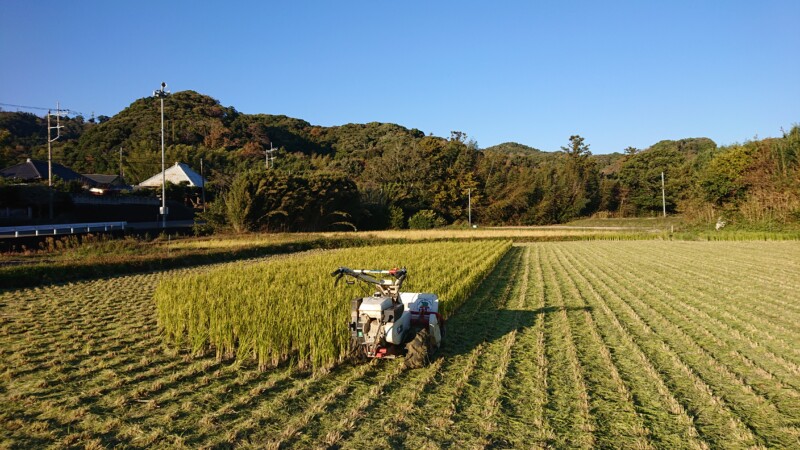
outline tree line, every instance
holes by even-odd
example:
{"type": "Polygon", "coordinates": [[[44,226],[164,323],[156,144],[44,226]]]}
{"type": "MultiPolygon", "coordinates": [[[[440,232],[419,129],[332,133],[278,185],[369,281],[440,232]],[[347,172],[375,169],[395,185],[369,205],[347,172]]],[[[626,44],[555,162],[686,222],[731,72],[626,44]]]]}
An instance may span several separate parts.
{"type": "MultiPolygon", "coordinates": [[[[209,221],[239,230],[293,230],[372,229],[437,226],[467,222],[467,192],[471,192],[473,222],[486,225],[533,225],[563,223],[576,218],[594,215],[619,217],[650,216],[662,213],[661,176],[664,172],[667,211],[701,223],[713,221],[720,216],[743,223],[777,227],[800,222],[800,127],[783,132],[781,137],[719,147],[707,137],[659,142],[646,149],[627,148],[611,154],[593,155],[588,140],[577,134],[567,137],[559,152],[545,152],[513,142],[482,149],[463,132],[456,131],[447,137],[425,135],[422,131],[384,123],[352,124],[323,128],[299,119],[265,114],[243,114],[195,91],[174,93],[165,103],[167,158],[199,167],[201,158],[207,170],[210,204],[209,221]],[[266,169],[265,151],[276,148],[270,169],[266,169]]],[[[113,117],[87,121],[79,117],[64,119],[63,137],[53,145],[54,160],[83,173],[123,173],[129,182],[138,182],[160,171],[160,118],[157,100],[144,97],[113,117]]],[[[0,112],[0,166],[23,162],[25,157],[46,158],[46,121],[32,114],[0,112]]]]}

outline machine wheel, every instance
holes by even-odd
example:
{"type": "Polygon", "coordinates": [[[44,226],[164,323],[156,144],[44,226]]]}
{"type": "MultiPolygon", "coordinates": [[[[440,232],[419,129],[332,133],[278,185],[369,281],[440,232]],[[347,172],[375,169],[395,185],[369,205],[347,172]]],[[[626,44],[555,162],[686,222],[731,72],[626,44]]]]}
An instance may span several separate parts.
{"type": "Polygon", "coordinates": [[[426,366],[430,363],[431,345],[431,339],[427,329],[423,329],[417,333],[413,340],[409,342],[406,346],[407,353],[405,359],[405,367],[413,369],[420,368],[426,366]]]}
{"type": "Polygon", "coordinates": [[[363,345],[360,345],[356,339],[351,339],[350,349],[348,353],[346,358],[351,364],[355,365],[363,363],[367,358],[363,345]]]}

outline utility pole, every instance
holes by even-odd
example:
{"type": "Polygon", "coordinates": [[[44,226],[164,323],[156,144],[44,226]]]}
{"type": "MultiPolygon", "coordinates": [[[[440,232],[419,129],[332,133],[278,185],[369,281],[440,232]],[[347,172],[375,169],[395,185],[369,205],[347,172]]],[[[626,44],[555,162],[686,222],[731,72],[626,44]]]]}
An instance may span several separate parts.
{"type": "Polygon", "coordinates": [[[48,110],[48,114],[47,119],[48,123],[47,127],[48,129],[48,185],[52,187],[52,156],[51,143],[59,139],[60,137],[60,128],[63,128],[60,124],[60,118],[61,114],[59,101],[57,102],[56,119],[56,126],[54,127],[51,126],[51,110],[48,110]],[[57,134],[55,138],[51,138],[51,132],[52,128],[56,130],[57,134]]]}
{"type": "Polygon", "coordinates": [[[661,174],[662,194],[662,201],[663,217],[666,217],[666,213],[665,192],[664,173],[662,170],[661,174]]]}
{"type": "Polygon", "coordinates": [[[123,179],[124,178],[123,159],[123,148],[124,147],[120,146],[119,151],[119,165],[120,171],[119,169],[120,174],[120,178],[123,179]]]}
{"type": "Polygon", "coordinates": [[[161,89],[154,91],[153,96],[161,99],[161,139],[162,161],[162,205],[159,213],[162,215],[162,228],[166,228],[166,217],[168,213],[168,210],[166,206],[166,192],[165,188],[166,184],[165,175],[165,161],[164,126],[164,98],[170,94],[169,91],[165,90],[166,86],[167,86],[165,82],[161,82],[161,89]]]}
{"type": "Polygon", "coordinates": [[[472,228],[471,217],[471,188],[468,188],[468,223],[470,228],[472,228]]]}
{"type": "Polygon", "coordinates": [[[60,124],[60,118],[61,114],[59,101],[57,102],[56,119],[56,127],[51,127],[51,110],[48,110],[48,114],[47,118],[48,124],[47,126],[48,130],[48,182],[49,190],[48,188],[49,219],[54,219],[53,201],[52,178],[52,152],[51,143],[60,138],[60,130],[62,127],[60,124]],[[56,129],[56,137],[51,139],[51,130],[56,129]]]}
{"type": "Polygon", "coordinates": [[[200,160],[201,172],[202,199],[203,211],[205,214],[206,210],[206,205],[205,188],[204,167],[203,163],[203,159],[201,158],[200,160]]]}

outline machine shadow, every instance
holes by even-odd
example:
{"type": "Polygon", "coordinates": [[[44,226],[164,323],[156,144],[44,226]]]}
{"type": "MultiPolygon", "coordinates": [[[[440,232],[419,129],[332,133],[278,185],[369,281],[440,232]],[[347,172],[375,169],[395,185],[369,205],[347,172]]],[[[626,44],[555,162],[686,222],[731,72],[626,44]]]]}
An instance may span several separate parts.
{"type": "Polygon", "coordinates": [[[448,358],[471,353],[481,344],[490,345],[494,342],[502,339],[515,330],[520,333],[533,326],[539,321],[548,320],[548,316],[564,311],[568,314],[575,312],[592,311],[591,307],[548,306],[533,310],[495,309],[480,312],[467,316],[457,315],[447,322],[446,336],[436,358],[448,358]]]}

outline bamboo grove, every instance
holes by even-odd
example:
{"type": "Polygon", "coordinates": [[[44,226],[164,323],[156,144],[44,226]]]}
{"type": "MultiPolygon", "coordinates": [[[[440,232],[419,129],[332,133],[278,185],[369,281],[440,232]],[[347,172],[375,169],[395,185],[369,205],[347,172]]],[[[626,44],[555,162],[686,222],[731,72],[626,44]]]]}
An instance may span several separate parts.
{"type": "Polygon", "coordinates": [[[210,347],[216,352],[217,358],[253,358],[263,370],[291,358],[301,367],[310,366],[316,370],[334,364],[346,355],[349,344],[349,334],[346,326],[349,302],[354,297],[365,293],[357,286],[343,285],[335,288],[330,272],[337,267],[368,268],[407,267],[410,275],[404,287],[406,291],[433,292],[440,296],[442,313],[447,317],[462,304],[511,246],[510,241],[491,240],[470,242],[446,242],[415,244],[398,244],[312,253],[245,266],[221,268],[207,273],[177,276],[163,280],[154,293],[159,324],[170,342],[179,346],[188,345],[195,354],[205,353],[210,347]]]}

